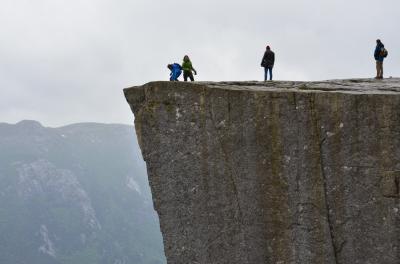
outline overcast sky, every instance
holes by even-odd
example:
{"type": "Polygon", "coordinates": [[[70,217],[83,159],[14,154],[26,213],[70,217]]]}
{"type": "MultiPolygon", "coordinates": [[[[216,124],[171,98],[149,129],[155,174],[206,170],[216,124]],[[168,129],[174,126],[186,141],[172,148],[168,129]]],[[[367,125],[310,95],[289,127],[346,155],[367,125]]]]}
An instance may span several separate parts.
{"type": "Polygon", "coordinates": [[[183,55],[188,54],[198,72],[197,79],[202,81],[241,80],[263,80],[263,69],[259,66],[266,44],[270,45],[276,54],[274,77],[279,80],[319,80],[343,78],[374,77],[375,67],[372,55],[376,39],[380,38],[390,53],[384,65],[386,76],[400,76],[400,67],[399,0],[248,0],[244,1],[226,0],[23,0],[0,0],[0,122],[14,123],[24,119],[35,119],[47,126],[57,126],[84,121],[133,124],[133,117],[122,93],[122,88],[157,80],[167,80],[169,74],[166,65],[172,62],[181,62],[183,55]]]}

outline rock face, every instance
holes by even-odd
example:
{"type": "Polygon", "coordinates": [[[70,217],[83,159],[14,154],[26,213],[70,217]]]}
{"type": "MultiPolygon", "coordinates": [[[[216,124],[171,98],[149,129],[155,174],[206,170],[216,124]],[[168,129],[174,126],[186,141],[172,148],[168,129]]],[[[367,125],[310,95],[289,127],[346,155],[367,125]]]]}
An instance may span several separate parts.
{"type": "Polygon", "coordinates": [[[362,80],[358,79],[309,83],[293,82],[190,83],[156,82],[123,90],[134,113],[136,130],[149,175],[155,207],[159,215],[168,263],[228,264],[291,263],[305,264],[341,263],[400,264],[400,206],[399,202],[400,162],[400,79],[391,79],[380,81],[362,80]]]}

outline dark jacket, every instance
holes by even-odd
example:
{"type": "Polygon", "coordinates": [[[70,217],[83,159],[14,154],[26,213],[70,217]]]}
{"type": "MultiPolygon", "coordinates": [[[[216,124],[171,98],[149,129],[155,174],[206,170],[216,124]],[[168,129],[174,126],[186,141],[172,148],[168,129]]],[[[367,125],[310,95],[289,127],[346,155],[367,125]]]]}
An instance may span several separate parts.
{"type": "Polygon", "coordinates": [[[261,66],[267,68],[271,67],[271,69],[274,65],[275,59],[275,53],[270,50],[266,50],[262,59],[261,66]]]}
{"type": "Polygon", "coordinates": [[[379,42],[381,43],[378,43],[375,49],[374,53],[374,57],[376,61],[378,61],[383,62],[384,58],[381,54],[382,47],[383,49],[384,47],[383,43],[379,42]]]}

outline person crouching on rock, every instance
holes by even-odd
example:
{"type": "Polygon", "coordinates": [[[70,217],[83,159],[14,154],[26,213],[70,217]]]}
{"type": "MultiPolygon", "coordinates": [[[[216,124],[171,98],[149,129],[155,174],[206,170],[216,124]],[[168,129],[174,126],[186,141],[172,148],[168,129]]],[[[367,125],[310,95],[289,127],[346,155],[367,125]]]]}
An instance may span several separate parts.
{"type": "Polygon", "coordinates": [[[197,73],[195,69],[193,68],[192,64],[188,55],[185,55],[183,59],[183,61],[182,65],[184,81],[185,81],[186,83],[188,76],[193,83],[194,80],[193,73],[193,71],[196,76],[197,74],[197,73]]]}
{"type": "Polygon", "coordinates": [[[175,64],[168,64],[167,66],[169,70],[170,68],[171,73],[170,74],[170,81],[179,81],[178,79],[182,72],[182,66],[177,63],[173,63],[175,64]]]}

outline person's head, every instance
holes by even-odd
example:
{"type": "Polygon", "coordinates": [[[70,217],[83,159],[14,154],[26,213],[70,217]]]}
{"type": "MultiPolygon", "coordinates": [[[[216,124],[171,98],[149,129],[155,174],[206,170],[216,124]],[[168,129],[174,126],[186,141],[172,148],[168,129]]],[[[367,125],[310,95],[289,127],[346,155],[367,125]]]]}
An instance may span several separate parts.
{"type": "Polygon", "coordinates": [[[266,50],[270,50],[270,46],[268,46],[267,45],[266,50]]]}
{"type": "Polygon", "coordinates": [[[186,61],[184,62],[189,61],[190,61],[189,56],[187,55],[185,55],[183,59],[183,61],[186,61]]]}
{"type": "Polygon", "coordinates": [[[167,67],[168,69],[172,70],[173,66],[172,64],[168,64],[167,67]]]}
{"type": "Polygon", "coordinates": [[[382,43],[380,39],[377,39],[376,42],[377,44],[381,44],[382,43]]]}

